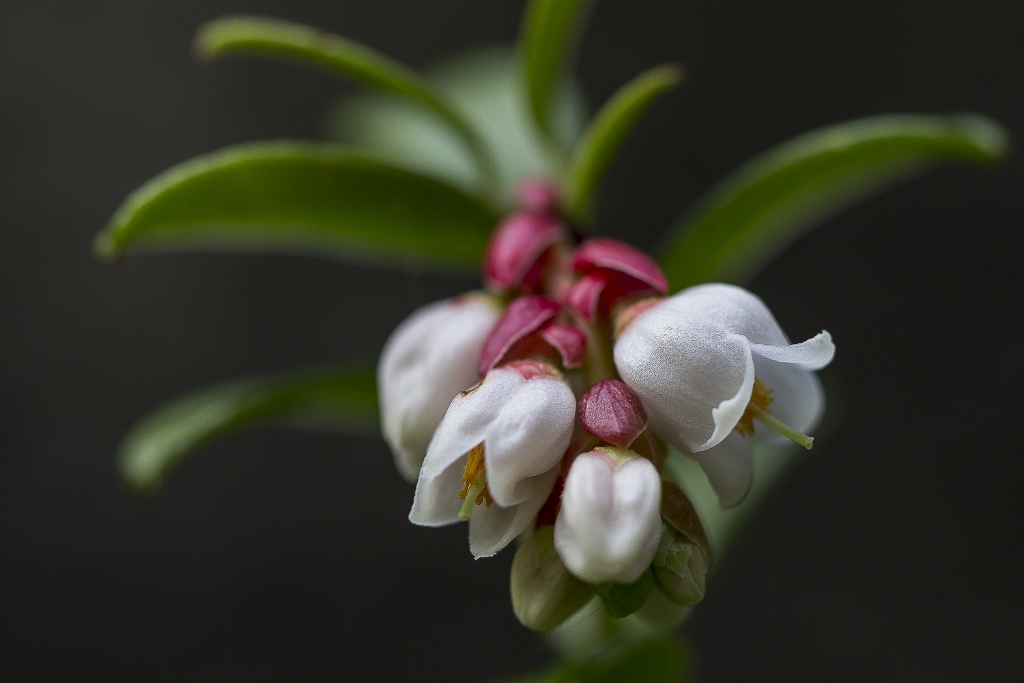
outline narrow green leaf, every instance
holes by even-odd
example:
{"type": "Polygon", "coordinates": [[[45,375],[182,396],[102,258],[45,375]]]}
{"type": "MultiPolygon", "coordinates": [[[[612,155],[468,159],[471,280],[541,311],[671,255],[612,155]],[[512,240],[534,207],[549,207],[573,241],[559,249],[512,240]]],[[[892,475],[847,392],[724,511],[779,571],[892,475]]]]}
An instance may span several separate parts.
{"type": "Polygon", "coordinates": [[[463,192],[434,179],[399,169],[336,146],[294,142],[244,144],[188,161],[161,174],[131,195],[96,241],[96,251],[103,258],[114,261],[127,249],[219,248],[229,250],[285,250],[389,264],[477,267],[496,217],[488,207],[463,192]]]}
{"type": "Polygon", "coordinates": [[[533,0],[527,9],[520,35],[519,46],[530,108],[535,122],[541,131],[550,134],[551,130],[550,110],[552,103],[552,96],[560,81],[567,77],[568,63],[575,48],[575,43],[581,28],[593,4],[593,0],[533,0]]]}
{"type": "MultiPolygon", "coordinates": [[[[480,133],[498,162],[501,196],[509,207],[518,182],[524,177],[563,178],[566,161],[542,139],[533,122],[525,96],[519,62],[510,48],[498,47],[471,52],[449,59],[429,69],[424,76],[480,133]]],[[[478,187],[479,178],[471,158],[448,127],[417,105],[385,93],[371,93],[352,98],[340,104],[331,122],[334,136],[371,149],[397,165],[437,177],[468,190],[478,187]]],[[[553,134],[565,149],[574,148],[581,137],[587,116],[580,89],[569,80],[554,91],[550,114],[553,134]]]]}
{"type": "Polygon", "coordinates": [[[172,468],[187,454],[218,436],[260,423],[275,421],[293,422],[308,427],[333,429],[353,433],[376,433],[377,403],[374,371],[370,370],[335,370],[320,372],[303,372],[274,377],[255,377],[232,381],[203,389],[167,404],[142,420],[125,437],[119,450],[119,465],[122,476],[133,487],[146,490],[154,489],[172,468]]]}
{"type": "Polygon", "coordinates": [[[513,679],[504,679],[501,683],[682,683],[690,678],[692,667],[688,666],[688,652],[675,640],[669,637],[658,637],[642,639],[617,637],[606,641],[582,661],[566,662],[547,672],[513,679]]]}
{"type": "Polygon", "coordinates": [[[447,123],[467,147],[478,165],[487,191],[494,191],[496,169],[488,149],[468,122],[413,71],[362,44],[300,24],[262,17],[236,16],[217,19],[204,24],[199,30],[195,39],[195,51],[200,59],[209,60],[231,53],[254,53],[287,58],[304,63],[320,66],[343,74],[373,87],[393,93],[421,105],[447,123]]]}
{"type": "Polygon", "coordinates": [[[681,67],[674,65],[665,65],[648,70],[625,85],[605,104],[592,121],[570,164],[566,189],[566,209],[570,215],[579,218],[588,212],[597,186],[612,158],[644,112],[662,94],[679,83],[683,75],[681,67]]]}
{"type": "Polygon", "coordinates": [[[942,161],[994,162],[1005,154],[1009,145],[1006,133],[997,123],[978,115],[932,115],[894,114],[846,122],[807,133],[757,157],[718,185],[674,226],[665,245],[662,265],[673,290],[708,281],[742,282],[752,277],[791,241],[840,210],[942,161]]]}

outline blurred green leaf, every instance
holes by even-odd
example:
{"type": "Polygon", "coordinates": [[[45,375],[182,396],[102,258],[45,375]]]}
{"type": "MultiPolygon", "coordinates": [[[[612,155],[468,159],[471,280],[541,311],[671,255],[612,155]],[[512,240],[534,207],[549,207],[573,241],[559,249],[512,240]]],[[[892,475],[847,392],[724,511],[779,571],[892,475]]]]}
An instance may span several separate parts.
{"type": "Polygon", "coordinates": [[[675,65],[665,65],[648,70],[625,85],[604,105],[591,122],[583,139],[577,148],[570,164],[566,186],[566,209],[570,216],[580,218],[588,212],[597,186],[612,158],[644,112],[660,95],[680,82],[683,74],[682,69],[675,65]]]}
{"type": "MultiPolygon", "coordinates": [[[[425,78],[473,125],[494,153],[499,169],[500,198],[509,204],[518,180],[528,176],[560,179],[565,173],[565,161],[542,140],[531,120],[518,62],[509,48],[493,48],[466,54],[442,63],[426,72],[425,78]]],[[[333,136],[372,149],[394,164],[436,177],[468,190],[477,187],[479,178],[471,159],[449,129],[417,107],[403,100],[382,94],[372,94],[344,101],[337,109],[330,122],[333,136]]],[[[554,92],[551,117],[554,134],[565,148],[574,148],[582,134],[586,119],[586,111],[579,88],[566,82],[554,92]]]]}
{"type": "Polygon", "coordinates": [[[481,202],[444,183],[391,166],[336,146],[294,142],[243,144],[172,167],[131,195],[96,241],[97,254],[108,260],[117,260],[127,249],[220,248],[228,250],[270,250],[297,251],[338,258],[398,265],[419,264],[476,269],[497,216],[481,202]]]}
{"type": "Polygon", "coordinates": [[[900,181],[907,179],[941,161],[966,161],[991,164],[1005,154],[1009,145],[1006,133],[997,123],[978,115],[933,115],[893,114],[847,122],[812,131],[783,144],[752,160],[714,188],[674,226],[664,247],[662,265],[674,291],[706,281],[742,282],[752,277],[795,238],[842,209],[900,181]]]}
{"type": "Polygon", "coordinates": [[[437,93],[413,71],[362,44],[303,25],[269,18],[245,16],[231,16],[210,21],[200,28],[195,39],[195,52],[200,59],[209,60],[231,53],[253,53],[286,58],[341,73],[376,88],[393,93],[428,110],[445,122],[467,148],[478,165],[482,181],[493,184],[496,171],[488,150],[470,124],[437,93]]]}
{"type": "Polygon", "coordinates": [[[533,120],[539,129],[550,136],[552,129],[550,114],[553,94],[561,82],[568,77],[568,64],[574,51],[577,38],[593,4],[593,0],[532,0],[527,8],[520,34],[518,47],[520,51],[527,95],[533,120]]]}
{"type": "Polygon", "coordinates": [[[680,683],[689,679],[691,671],[686,653],[678,642],[668,637],[641,640],[618,638],[607,641],[598,650],[582,661],[573,661],[561,665],[549,672],[510,680],[506,679],[503,683],[680,683]]]}
{"type": "Polygon", "coordinates": [[[306,427],[337,430],[353,433],[376,433],[378,411],[374,370],[345,370],[314,372],[307,371],[274,377],[254,377],[231,381],[203,389],[167,404],[143,419],[125,437],[119,451],[120,470],[125,480],[134,487],[146,490],[155,488],[172,468],[187,454],[216,437],[257,424],[273,421],[291,422],[306,427]]]}

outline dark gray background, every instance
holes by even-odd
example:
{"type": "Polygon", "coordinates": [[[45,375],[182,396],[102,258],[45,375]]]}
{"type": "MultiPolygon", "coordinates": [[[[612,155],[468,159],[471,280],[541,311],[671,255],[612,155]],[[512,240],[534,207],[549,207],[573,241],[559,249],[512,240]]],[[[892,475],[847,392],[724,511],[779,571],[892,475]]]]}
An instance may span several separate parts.
{"type": "MultiPolygon", "coordinates": [[[[414,66],[424,66],[455,47],[512,40],[522,3],[472,0],[79,2],[42,0],[0,4],[0,321],[0,624],[0,676],[6,680],[336,680],[355,670],[363,680],[481,680],[543,663],[544,646],[511,615],[507,594],[510,554],[474,563],[462,527],[425,531],[405,521],[412,494],[378,440],[264,430],[212,445],[184,464],[155,498],[139,498],[121,487],[112,460],[119,438],[134,421],[164,400],[200,385],[246,373],[351,358],[373,361],[392,326],[420,304],[475,286],[475,282],[417,277],[294,257],[208,255],[138,256],[115,269],[92,261],[89,242],[126,194],[169,164],[246,139],[320,136],[324,110],[351,86],[293,66],[239,58],[200,68],[189,58],[190,37],[199,22],[227,12],[267,13],[315,24],[363,40],[414,66]]],[[[993,172],[958,166],[941,170],[843,214],[793,247],[752,284],[794,338],[830,329],[840,352],[826,375],[842,425],[777,492],[689,624],[705,681],[1012,680],[1024,669],[1020,415],[1021,270],[1015,238],[1024,215],[1022,155],[993,172]]],[[[808,128],[885,111],[980,111],[1024,132],[1022,5],[995,0],[871,0],[849,3],[607,0],[599,5],[582,50],[581,78],[593,107],[641,69],[666,60],[685,63],[690,80],[658,105],[618,159],[604,185],[600,230],[648,248],[677,211],[745,158],[808,128]]]]}

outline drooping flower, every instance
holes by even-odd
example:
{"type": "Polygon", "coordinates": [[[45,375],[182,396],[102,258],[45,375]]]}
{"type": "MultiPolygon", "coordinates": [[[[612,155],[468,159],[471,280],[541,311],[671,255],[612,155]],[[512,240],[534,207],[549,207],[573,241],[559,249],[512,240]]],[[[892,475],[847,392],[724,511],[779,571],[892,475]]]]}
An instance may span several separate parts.
{"type": "Polygon", "coordinates": [[[637,580],[649,566],[658,548],[662,533],[661,506],[661,477],[650,461],[622,448],[600,447],[576,457],[566,477],[560,510],[555,525],[555,546],[566,567],[576,576],[590,584],[631,583],[637,580]]]}
{"type": "Polygon", "coordinates": [[[499,303],[492,296],[476,293],[434,303],[415,311],[392,333],[383,350],[378,368],[378,382],[383,436],[394,454],[397,467],[407,480],[415,482],[430,441],[453,398],[479,381],[478,360],[484,341],[501,314],[499,303]]]}
{"type": "Polygon", "coordinates": [[[441,526],[468,519],[471,551],[476,558],[491,556],[528,528],[547,498],[558,474],[560,462],[571,437],[575,412],[575,398],[557,370],[544,362],[526,360],[513,362],[488,372],[481,384],[455,397],[429,446],[417,484],[410,520],[422,526],[441,526]]]}
{"type": "Polygon", "coordinates": [[[823,412],[824,397],[819,380],[810,372],[828,365],[836,352],[829,333],[824,331],[803,343],[791,344],[762,300],[742,288],[721,283],[691,287],[636,315],[621,333],[614,347],[615,364],[624,382],[640,397],[655,432],[668,443],[694,458],[705,471],[724,508],[741,503],[752,483],[751,444],[763,441],[781,441],[788,437],[809,448],[811,439],[804,434],[815,427],[823,412]]]}

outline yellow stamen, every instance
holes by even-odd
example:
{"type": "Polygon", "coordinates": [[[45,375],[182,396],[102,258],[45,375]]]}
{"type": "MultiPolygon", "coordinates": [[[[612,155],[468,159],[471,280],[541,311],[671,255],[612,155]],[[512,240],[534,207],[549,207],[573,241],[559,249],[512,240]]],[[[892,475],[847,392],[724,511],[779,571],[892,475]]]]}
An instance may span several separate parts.
{"type": "Polygon", "coordinates": [[[465,502],[459,514],[460,519],[467,520],[474,504],[479,505],[483,503],[490,507],[493,501],[487,485],[484,455],[484,444],[480,443],[469,451],[467,462],[462,479],[463,486],[459,493],[459,497],[465,502]]]}
{"type": "Polygon", "coordinates": [[[734,429],[743,436],[748,437],[753,436],[754,432],[754,419],[767,410],[767,407],[774,401],[770,394],[774,391],[768,387],[755,376],[751,398],[742,416],[734,429]]]}
{"type": "Polygon", "coordinates": [[[754,432],[753,420],[756,419],[773,430],[807,449],[811,449],[814,439],[790,427],[776,418],[768,412],[767,408],[773,401],[771,396],[772,390],[755,377],[751,398],[741,418],[734,429],[744,437],[753,436],[754,432]]]}

